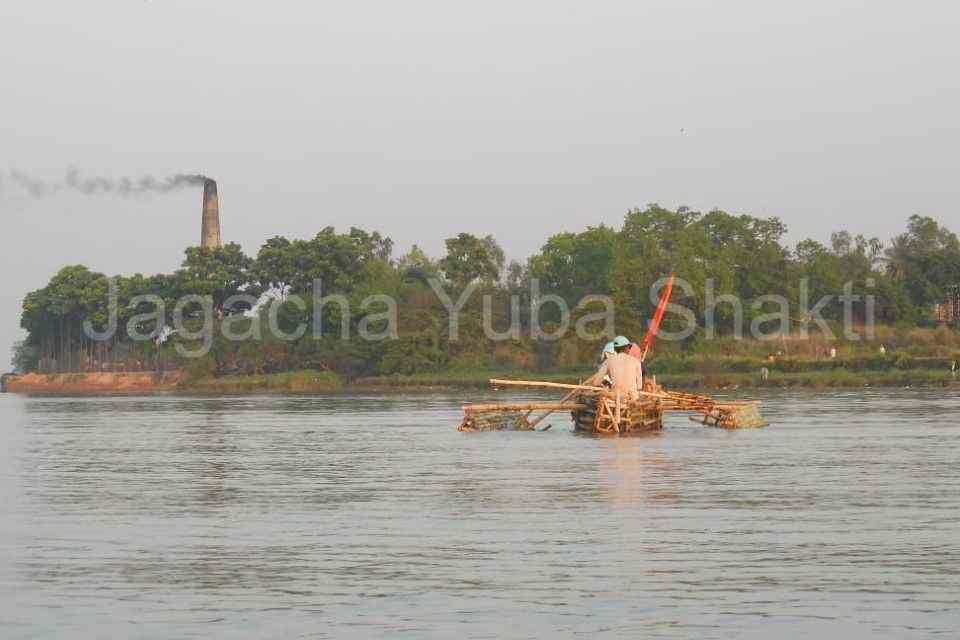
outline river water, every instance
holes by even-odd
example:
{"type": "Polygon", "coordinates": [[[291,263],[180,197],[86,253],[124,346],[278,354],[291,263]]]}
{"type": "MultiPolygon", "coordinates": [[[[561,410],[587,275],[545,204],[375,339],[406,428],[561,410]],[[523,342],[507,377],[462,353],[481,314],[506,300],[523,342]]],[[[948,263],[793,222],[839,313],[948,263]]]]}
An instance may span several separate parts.
{"type": "MultiPolygon", "coordinates": [[[[725,432],[695,425],[682,416],[670,416],[663,434],[628,438],[595,438],[572,434],[567,416],[554,416],[546,433],[458,433],[459,405],[467,398],[457,395],[45,398],[0,395],[0,638],[267,638],[330,637],[489,638],[575,636],[711,638],[824,637],[862,638],[957,637],[960,617],[960,393],[941,390],[763,393],[767,429],[725,432]]],[[[535,397],[478,393],[469,400],[535,397]]]]}

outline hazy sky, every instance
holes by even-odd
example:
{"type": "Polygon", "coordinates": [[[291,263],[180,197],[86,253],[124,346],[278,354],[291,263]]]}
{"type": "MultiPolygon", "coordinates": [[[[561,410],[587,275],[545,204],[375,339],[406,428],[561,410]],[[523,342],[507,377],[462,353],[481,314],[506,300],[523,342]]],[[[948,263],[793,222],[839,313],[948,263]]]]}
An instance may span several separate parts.
{"type": "MultiPolygon", "coordinates": [[[[13,169],[55,181],[69,168],[112,177],[204,172],[219,180],[224,240],[238,241],[251,254],[272,235],[308,237],[324,226],[375,228],[394,238],[402,251],[415,242],[439,256],[443,239],[461,231],[496,235],[510,258],[524,258],[553,233],[598,223],[619,224],[626,209],[651,202],[779,216],[789,225],[791,242],[808,236],[824,240],[841,227],[887,239],[901,229],[910,213],[931,214],[960,232],[958,161],[960,150],[960,9],[948,2],[610,1],[561,0],[458,2],[427,0],[347,2],[124,0],[3,0],[0,9],[0,173],[13,169]]],[[[5,179],[0,186],[3,267],[0,273],[0,348],[19,337],[19,304],[25,292],[42,286],[63,264],[82,263],[109,274],[173,270],[200,233],[200,189],[143,200],[65,194],[34,200],[5,179]]]]}

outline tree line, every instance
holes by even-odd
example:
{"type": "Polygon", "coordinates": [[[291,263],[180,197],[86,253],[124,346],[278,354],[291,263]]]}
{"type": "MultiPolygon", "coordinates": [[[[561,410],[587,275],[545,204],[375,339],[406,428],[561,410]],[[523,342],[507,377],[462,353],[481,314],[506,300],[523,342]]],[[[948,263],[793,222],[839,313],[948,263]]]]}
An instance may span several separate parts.
{"type": "MultiPolygon", "coordinates": [[[[602,339],[571,336],[559,340],[525,334],[491,345],[481,326],[481,316],[488,311],[497,327],[507,327],[517,318],[523,328],[531,323],[531,306],[545,327],[560,322],[557,305],[536,306],[531,290],[560,297],[580,317],[590,312],[589,296],[607,296],[612,302],[618,333],[640,336],[654,304],[649,286],[672,272],[692,286],[675,292],[675,302],[689,308],[699,322],[709,316],[720,335],[764,312],[764,304],[746,305],[741,318],[729,304],[715,304],[733,295],[749,304],[775,294],[793,303],[841,293],[846,284],[855,295],[873,295],[877,322],[910,326],[932,322],[932,311],[960,281],[960,242],[955,234],[932,218],[912,215],[905,230],[887,243],[845,231],[833,232],[829,245],[807,239],[792,247],[785,244],[786,226],[777,218],[759,218],[716,210],[703,213],[683,207],[673,210],[654,205],[628,211],[619,229],[603,225],[552,235],[527,262],[508,261],[495,238],[462,233],[445,241],[445,255],[435,260],[416,246],[404,255],[394,256],[392,240],[377,233],[354,228],[343,234],[328,226],[309,239],[270,238],[250,257],[236,243],[217,248],[187,247],[181,268],[169,274],[106,277],[81,265],[65,266],[44,287],[25,296],[20,321],[28,337],[15,348],[14,363],[19,370],[65,371],[158,370],[180,367],[211,375],[305,369],[332,371],[349,376],[423,372],[508,365],[538,369],[592,360],[602,339]],[[209,355],[187,361],[172,347],[197,339],[170,333],[177,301],[185,296],[207,300],[219,318],[233,319],[241,331],[263,320],[270,302],[277,305],[275,319],[283,327],[307,326],[305,334],[291,341],[266,334],[238,342],[214,335],[209,355]],[[360,303],[373,293],[389,296],[397,303],[398,331],[391,339],[375,342],[356,339],[353,332],[375,312],[360,303]],[[446,309],[437,288],[454,300],[469,286],[477,290],[463,305],[457,339],[451,341],[446,309]],[[91,340],[86,334],[109,329],[111,280],[117,303],[116,331],[108,340],[91,340]],[[347,304],[312,305],[315,296],[339,295],[347,304]],[[157,299],[164,301],[162,316],[155,313],[157,299]],[[290,303],[292,295],[306,301],[305,306],[290,303]]],[[[837,303],[822,309],[824,318],[837,320],[844,311],[837,303]]],[[[195,304],[186,309],[190,319],[199,313],[195,304]]]]}

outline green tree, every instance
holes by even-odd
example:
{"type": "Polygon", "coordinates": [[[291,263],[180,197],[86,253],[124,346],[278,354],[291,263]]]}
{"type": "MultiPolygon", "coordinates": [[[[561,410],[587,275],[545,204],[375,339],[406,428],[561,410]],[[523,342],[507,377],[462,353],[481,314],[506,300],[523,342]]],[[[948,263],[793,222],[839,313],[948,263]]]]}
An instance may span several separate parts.
{"type": "Polygon", "coordinates": [[[245,255],[237,243],[230,243],[220,247],[191,247],[185,250],[186,256],[181,268],[177,273],[180,291],[189,294],[211,296],[215,309],[230,312],[244,311],[243,305],[227,310],[222,307],[227,299],[242,292],[251,282],[252,259],[245,255]]]}
{"type": "MultiPolygon", "coordinates": [[[[734,292],[734,259],[728,252],[719,250],[709,235],[707,227],[697,223],[703,215],[683,207],[674,211],[652,204],[643,210],[635,209],[627,213],[623,227],[619,234],[612,286],[614,300],[617,304],[618,322],[632,333],[640,334],[646,329],[646,321],[655,305],[650,288],[656,281],[673,273],[691,286],[688,292],[683,286],[675,288],[672,301],[693,311],[699,320],[704,317],[708,278],[712,280],[712,286],[716,296],[734,292]]],[[[669,313],[664,322],[666,327],[680,321],[669,313]]],[[[725,306],[718,321],[728,320],[723,314],[728,312],[725,306]]]]}
{"type": "Polygon", "coordinates": [[[84,366],[88,358],[89,343],[83,331],[83,320],[90,319],[97,328],[103,328],[108,320],[108,279],[103,274],[93,272],[83,265],[72,265],[63,268],[56,273],[45,288],[28,293],[22,305],[21,326],[28,331],[27,343],[39,347],[39,358],[49,360],[58,369],[84,366]]]}
{"type": "Polygon", "coordinates": [[[886,255],[888,275],[902,283],[916,307],[927,308],[934,304],[943,302],[946,296],[947,287],[960,282],[960,241],[955,234],[930,217],[914,215],[909,219],[907,231],[893,239],[886,255]]]}
{"type": "Polygon", "coordinates": [[[253,273],[262,289],[284,289],[291,286],[298,281],[298,267],[292,242],[283,236],[276,236],[269,239],[261,246],[253,266],[253,273]]]}
{"type": "Polygon", "coordinates": [[[25,373],[37,371],[39,364],[39,350],[38,346],[30,344],[24,340],[20,340],[15,343],[12,348],[12,356],[11,363],[15,373],[25,373]]]}
{"type": "Polygon", "coordinates": [[[713,210],[695,222],[703,228],[710,242],[712,259],[732,271],[732,282],[733,292],[746,301],[768,294],[784,294],[787,273],[788,253],[779,243],[786,232],[786,226],[777,218],[760,219],[747,215],[732,215],[720,210],[713,210]]]}
{"type": "Polygon", "coordinates": [[[364,280],[368,265],[374,262],[389,263],[393,245],[392,241],[376,232],[370,233],[352,227],[348,234],[337,234],[333,227],[325,227],[310,240],[291,240],[281,237],[271,238],[261,247],[253,270],[262,288],[287,288],[296,293],[305,293],[311,291],[318,280],[324,293],[336,293],[349,292],[364,280]]]}
{"type": "Polygon", "coordinates": [[[439,261],[439,266],[446,278],[456,285],[462,287],[476,280],[491,283],[499,280],[500,272],[503,266],[504,256],[503,252],[492,237],[488,236],[482,239],[467,233],[461,233],[454,238],[450,238],[446,240],[447,255],[439,261]]]}
{"type": "Polygon", "coordinates": [[[428,256],[418,245],[414,244],[409,252],[397,260],[395,266],[405,280],[419,282],[425,286],[429,279],[439,276],[440,268],[437,263],[428,256]]]}
{"type": "Polygon", "coordinates": [[[572,307],[585,295],[604,295],[610,293],[617,241],[617,233],[609,227],[602,225],[577,233],[562,233],[550,237],[537,254],[529,260],[530,276],[539,279],[542,290],[562,296],[572,307]]]}

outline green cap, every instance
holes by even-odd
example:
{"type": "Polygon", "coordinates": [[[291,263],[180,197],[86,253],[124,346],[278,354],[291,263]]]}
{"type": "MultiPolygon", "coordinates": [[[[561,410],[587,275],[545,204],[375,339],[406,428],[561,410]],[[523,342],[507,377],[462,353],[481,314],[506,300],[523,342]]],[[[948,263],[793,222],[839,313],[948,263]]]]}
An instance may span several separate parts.
{"type": "Polygon", "coordinates": [[[616,348],[628,346],[630,345],[630,341],[624,336],[621,335],[616,337],[613,341],[613,346],[616,348]]]}
{"type": "Polygon", "coordinates": [[[603,349],[603,353],[615,353],[615,346],[613,341],[610,341],[605,345],[603,349]]]}

